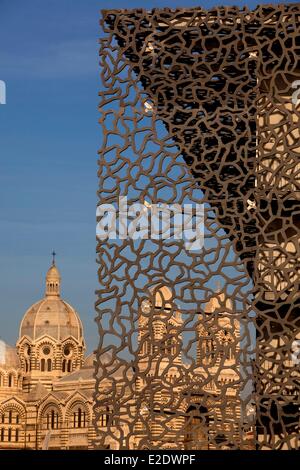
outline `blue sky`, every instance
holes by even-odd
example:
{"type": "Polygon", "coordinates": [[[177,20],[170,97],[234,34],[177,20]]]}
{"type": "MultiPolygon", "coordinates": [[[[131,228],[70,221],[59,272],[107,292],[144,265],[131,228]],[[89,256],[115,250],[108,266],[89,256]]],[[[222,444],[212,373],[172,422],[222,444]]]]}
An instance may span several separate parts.
{"type": "MultiPolygon", "coordinates": [[[[97,286],[95,255],[95,216],[97,181],[97,151],[100,141],[100,127],[97,122],[98,116],[97,105],[100,86],[97,40],[101,33],[98,24],[100,10],[114,8],[197,6],[211,7],[219,1],[146,1],[52,0],[0,0],[0,80],[5,80],[7,87],[7,104],[0,106],[0,298],[0,337],[12,344],[17,340],[19,323],[27,307],[43,295],[45,273],[50,263],[50,253],[54,248],[58,253],[57,262],[63,277],[63,296],[79,311],[85,327],[86,338],[90,351],[97,345],[97,333],[94,321],[94,292],[97,286]]],[[[245,2],[225,2],[244,6],[245,2]]],[[[252,8],[258,2],[246,2],[252,8]]]]}

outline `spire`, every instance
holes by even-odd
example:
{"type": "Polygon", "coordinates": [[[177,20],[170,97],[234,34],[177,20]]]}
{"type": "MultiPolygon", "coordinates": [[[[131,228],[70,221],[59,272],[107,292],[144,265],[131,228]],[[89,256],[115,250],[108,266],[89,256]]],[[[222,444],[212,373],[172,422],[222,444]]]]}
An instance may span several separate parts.
{"type": "Polygon", "coordinates": [[[60,297],[60,285],[61,279],[60,274],[56,266],[55,262],[55,258],[56,254],[54,250],[52,253],[52,264],[47,273],[46,278],[46,297],[60,297]]]}

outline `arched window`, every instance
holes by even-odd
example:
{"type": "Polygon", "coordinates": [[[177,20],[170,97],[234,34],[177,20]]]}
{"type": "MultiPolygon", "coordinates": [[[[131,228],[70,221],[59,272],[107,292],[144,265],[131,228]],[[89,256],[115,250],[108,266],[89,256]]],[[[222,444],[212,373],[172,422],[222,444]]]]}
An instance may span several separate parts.
{"type": "Polygon", "coordinates": [[[54,410],[52,410],[51,413],[51,429],[55,429],[56,425],[55,427],[56,422],[55,418],[56,414],[54,410]]]}
{"type": "Polygon", "coordinates": [[[176,342],[174,338],[170,337],[169,336],[165,342],[164,351],[164,353],[168,356],[174,356],[176,353],[176,342]]]}
{"type": "Polygon", "coordinates": [[[44,372],[45,370],[45,359],[43,359],[45,358],[41,359],[41,371],[44,372]]]}
{"type": "Polygon", "coordinates": [[[205,364],[212,362],[215,359],[216,355],[216,345],[215,341],[212,337],[211,335],[207,335],[204,339],[202,345],[202,357],[205,364]]]}
{"type": "Polygon", "coordinates": [[[84,418],[84,411],[83,413],[80,407],[78,410],[78,428],[85,427],[85,422],[84,424],[85,419],[84,418]]]}
{"type": "Polygon", "coordinates": [[[49,407],[45,413],[42,417],[42,421],[43,429],[51,430],[52,429],[58,429],[59,427],[59,413],[56,407],[49,407]]]}
{"type": "Polygon", "coordinates": [[[47,360],[47,371],[51,371],[52,369],[52,362],[50,358],[48,359],[47,360]]]}
{"type": "Polygon", "coordinates": [[[145,355],[152,355],[153,353],[152,347],[152,343],[149,337],[150,336],[144,336],[142,340],[142,354],[145,355]]]}
{"type": "Polygon", "coordinates": [[[216,345],[214,340],[212,339],[211,338],[208,342],[208,352],[210,355],[212,360],[213,359],[215,358],[216,349],[216,345]]]}
{"type": "Polygon", "coordinates": [[[76,427],[81,428],[82,422],[82,412],[81,408],[78,408],[78,426],[76,427]]]}
{"type": "Polygon", "coordinates": [[[22,428],[21,416],[18,410],[14,409],[8,409],[5,414],[2,415],[2,424],[4,425],[1,430],[1,436],[0,440],[6,440],[9,442],[13,441],[18,442],[20,441],[20,436],[22,428]]]}
{"type": "Polygon", "coordinates": [[[58,429],[58,414],[55,410],[51,410],[51,429],[58,429]]]}
{"type": "Polygon", "coordinates": [[[221,332],[220,336],[221,344],[221,348],[220,355],[226,359],[226,360],[230,360],[234,359],[235,352],[234,350],[235,348],[234,339],[230,333],[226,330],[225,330],[221,332]]]}
{"type": "Polygon", "coordinates": [[[86,427],[87,424],[86,419],[86,412],[80,407],[79,407],[75,409],[73,413],[73,418],[72,422],[73,428],[82,428],[86,427]]]}
{"type": "Polygon", "coordinates": [[[111,413],[110,409],[107,405],[104,411],[103,409],[103,411],[100,418],[100,425],[104,427],[108,426],[109,422],[109,418],[111,413]]]}
{"type": "Polygon", "coordinates": [[[9,387],[13,387],[14,384],[14,380],[12,379],[14,379],[12,374],[9,374],[8,379],[8,385],[9,387]]]}
{"type": "Polygon", "coordinates": [[[66,372],[66,361],[67,360],[63,359],[62,366],[62,372],[66,372]]]}
{"type": "Polygon", "coordinates": [[[67,371],[70,372],[72,371],[72,362],[73,361],[69,360],[67,362],[67,371]]]}

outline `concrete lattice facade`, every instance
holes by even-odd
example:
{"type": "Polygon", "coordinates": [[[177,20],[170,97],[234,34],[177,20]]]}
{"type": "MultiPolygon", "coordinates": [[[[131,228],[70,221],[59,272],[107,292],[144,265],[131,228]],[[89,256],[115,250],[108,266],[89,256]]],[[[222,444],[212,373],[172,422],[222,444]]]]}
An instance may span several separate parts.
{"type": "MultiPolygon", "coordinates": [[[[120,194],[126,194],[129,203],[149,201],[153,204],[204,204],[206,246],[193,257],[179,237],[169,237],[168,242],[151,239],[151,244],[143,239],[134,242],[122,239],[118,246],[102,239],[98,246],[99,278],[98,323],[119,342],[118,328],[130,309],[131,327],[124,321],[123,327],[129,339],[112,352],[116,360],[123,361],[122,348],[134,350],[133,334],[139,314],[136,303],[145,295],[139,284],[152,285],[159,279],[171,288],[174,301],[196,305],[179,328],[182,337],[196,330],[193,320],[195,310],[203,311],[203,300],[213,298],[214,281],[221,279],[221,293],[233,301],[232,312],[241,321],[248,319],[247,329],[252,331],[253,341],[244,341],[245,329],[241,338],[242,345],[240,386],[244,391],[251,383],[252,391],[242,397],[242,417],[250,410],[256,421],[254,438],[257,449],[299,449],[299,443],[299,211],[299,144],[300,12],[298,4],[260,5],[253,9],[233,7],[160,9],[103,10],[101,48],[102,84],[100,107],[103,138],[99,153],[99,203],[115,204],[120,194]],[[112,285],[117,299],[115,310],[107,311],[107,299],[111,294],[112,285]],[[134,271],[130,278],[118,269],[122,260],[125,273],[134,271]],[[110,314],[110,329],[101,319],[110,314]]],[[[183,342],[181,353],[193,376],[196,372],[195,349],[197,338],[195,333],[190,342],[183,342]]],[[[100,361],[103,333],[101,329],[97,368],[97,385],[110,377],[110,370],[102,366],[100,361]]],[[[123,377],[123,382],[131,388],[134,378],[123,377]]],[[[167,416],[163,433],[170,433],[167,416]]],[[[212,317],[223,315],[224,305],[212,317]]],[[[227,408],[224,392],[222,408],[227,408]]],[[[194,400],[193,388],[188,400],[194,400]]],[[[202,361],[207,374],[209,367],[202,361]]],[[[235,438],[236,449],[241,445],[235,438]]]]}

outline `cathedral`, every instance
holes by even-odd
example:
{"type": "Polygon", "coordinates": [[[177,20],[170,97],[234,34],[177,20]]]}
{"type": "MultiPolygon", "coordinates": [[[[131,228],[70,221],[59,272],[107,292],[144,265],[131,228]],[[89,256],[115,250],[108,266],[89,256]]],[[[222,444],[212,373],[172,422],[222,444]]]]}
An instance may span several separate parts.
{"type": "Polygon", "coordinates": [[[90,449],[95,435],[92,419],[93,411],[93,395],[95,386],[93,360],[93,354],[85,357],[85,344],[82,324],[78,314],[72,306],[62,299],[60,294],[61,282],[60,274],[54,260],[46,276],[46,285],[44,298],[31,306],[26,312],[21,322],[17,344],[13,347],[0,340],[0,449],[90,449]]]}
{"type": "Polygon", "coordinates": [[[183,450],[254,449],[254,439],[253,430],[242,399],[243,377],[243,370],[241,366],[241,317],[235,313],[232,301],[221,292],[217,292],[207,301],[203,312],[179,310],[174,300],[172,290],[162,283],[148,290],[147,297],[140,304],[137,322],[138,327],[136,360],[131,365],[127,359],[122,360],[121,355],[107,353],[101,359],[101,368],[99,385],[99,396],[95,408],[97,431],[96,444],[98,448],[125,449],[179,449],[183,450]],[[190,333],[186,334],[184,327],[191,318],[195,319],[190,328],[190,333]],[[190,344],[189,355],[196,358],[187,363],[187,340],[190,344]]]}
{"type": "Polygon", "coordinates": [[[138,347],[135,364],[118,363],[119,359],[108,353],[102,354],[101,359],[104,368],[108,365],[98,388],[102,403],[94,402],[95,384],[94,354],[85,357],[85,344],[82,324],[78,314],[73,307],[61,298],[61,277],[54,260],[46,276],[45,296],[27,310],[21,322],[16,348],[0,341],[0,449],[103,449],[175,448],[191,450],[202,449],[231,448],[233,442],[240,441],[240,448],[251,448],[250,444],[241,433],[240,367],[238,362],[240,339],[240,325],[232,310],[231,302],[219,292],[209,300],[204,311],[195,313],[196,360],[193,368],[183,360],[182,353],[183,312],[179,310],[173,301],[171,288],[161,285],[149,290],[148,297],[139,306],[138,332],[137,341],[138,347]]]}

